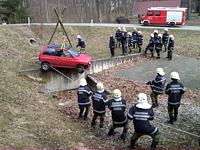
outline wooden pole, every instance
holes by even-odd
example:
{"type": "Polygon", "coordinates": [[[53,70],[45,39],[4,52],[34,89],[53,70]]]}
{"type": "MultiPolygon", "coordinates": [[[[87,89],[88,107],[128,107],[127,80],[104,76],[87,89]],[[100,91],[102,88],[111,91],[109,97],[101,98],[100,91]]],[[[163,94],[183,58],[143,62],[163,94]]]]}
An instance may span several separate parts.
{"type": "MultiPolygon", "coordinates": [[[[58,21],[52,35],[48,43],[49,44],[50,44],[57,29],[59,24],[59,21],[58,21]]],[[[67,8],[64,8],[61,14],[61,18],[62,17],[66,9],[67,8]]]]}
{"type": "Polygon", "coordinates": [[[187,15],[187,19],[188,21],[191,17],[191,0],[188,0],[188,4],[187,15]]]}
{"type": "Polygon", "coordinates": [[[62,29],[67,38],[70,45],[72,47],[71,41],[70,40],[65,29],[61,19],[58,14],[56,10],[56,8],[54,8],[54,10],[58,19],[62,29]]]}

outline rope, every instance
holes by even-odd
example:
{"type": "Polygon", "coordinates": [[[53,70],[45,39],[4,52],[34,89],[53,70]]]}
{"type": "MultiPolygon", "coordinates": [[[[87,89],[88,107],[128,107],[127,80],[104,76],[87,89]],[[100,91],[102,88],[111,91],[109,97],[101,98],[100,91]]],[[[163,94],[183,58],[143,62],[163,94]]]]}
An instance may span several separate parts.
{"type": "Polygon", "coordinates": [[[56,71],[56,72],[60,74],[64,77],[72,81],[75,81],[73,80],[69,77],[64,74],[58,70],[51,66],[52,69],[56,71]]]}

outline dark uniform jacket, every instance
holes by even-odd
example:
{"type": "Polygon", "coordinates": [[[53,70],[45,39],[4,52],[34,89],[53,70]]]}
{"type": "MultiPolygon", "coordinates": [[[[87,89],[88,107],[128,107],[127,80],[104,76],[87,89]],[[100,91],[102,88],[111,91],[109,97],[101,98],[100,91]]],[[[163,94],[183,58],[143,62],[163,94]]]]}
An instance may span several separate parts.
{"type": "Polygon", "coordinates": [[[161,52],[162,48],[162,41],[161,37],[158,37],[156,41],[155,42],[155,48],[156,50],[160,50],[161,52]]]}
{"type": "Polygon", "coordinates": [[[105,114],[106,108],[105,106],[107,101],[107,93],[105,91],[101,93],[97,91],[98,92],[96,92],[92,95],[93,107],[93,111],[99,114],[105,114]]]}
{"type": "Polygon", "coordinates": [[[127,116],[128,116],[128,119],[133,120],[135,132],[145,134],[153,134],[157,132],[158,130],[158,129],[150,124],[149,120],[153,120],[154,113],[152,108],[147,109],[143,109],[139,108],[135,105],[131,107],[127,116]]]}
{"type": "Polygon", "coordinates": [[[121,40],[122,32],[121,30],[117,30],[115,34],[115,37],[117,40],[121,40]]]}
{"type": "Polygon", "coordinates": [[[109,44],[109,48],[115,48],[115,39],[112,37],[110,37],[109,44]]]}
{"type": "Polygon", "coordinates": [[[168,45],[168,50],[173,50],[174,48],[174,39],[173,41],[170,37],[168,45]]]}
{"type": "Polygon", "coordinates": [[[127,42],[128,35],[127,32],[122,32],[121,41],[122,44],[126,44],[127,42]]]}
{"type": "Polygon", "coordinates": [[[169,96],[168,99],[168,104],[175,105],[180,104],[181,98],[184,93],[185,92],[184,87],[178,80],[175,80],[171,81],[171,82],[167,84],[166,89],[166,91],[165,89],[167,95],[169,96]]]}
{"type": "Polygon", "coordinates": [[[148,49],[152,51],[154,48],[154,39],[155,38],[151,37],[148,44],[148,49]]]}
{"type": "Polygon", "coordinates": [[[142,45],[143,43],[143,36],[140,34],[138,34],[138,43],[137,41],[138,45],[142,45]]]}
{"type": "Polygon", "coordinates": [[[155,42],[158,38],[158,33],[154,33],[154,40],[155,42]]]}
{"type": "Polygon", "coordinates": [[[169,34],[166,32],[165,32],[162,37],[162,40],[163,44],[167,45],[169,38],[169,34]]]}
{"type": "Polygon", "coordinates": [[[165,86],[166,80],[165,76],[162,76],[158,74],[157,75],[154,80],[149,82],[150,86],[151,84],[152,91],[153,91],[158,94],[163,94],[165,86]]]}
{"type": "Polygon", "coordinates": [[[133,46],[133,39],[131,35],[128,35],[128,45],[129,47],[133,46]]]}
{"type": "Polygon", "coordinates": [[[126,105],[126,101],[123,99],[122,99],[119,101],[114,100],[116,99],[112,99],[107,102],[108,107],[111,111],[112,115],[113,124],[123,124],[127,122],[127,118],[125,114],[126,105]]]}
{"type": "Polygon", "coordinates": [[[78,104],[84,106],[85,105],[89,105],[90,103],[89,97],[92,95],[92,92],[90,88],[86,85],[87,86],[80,86],[77,91],[78,99],[78,104]]]}
{"type": "Polygon", "coordinates": [[[137,43],[138,39],[138,33],[136,32],[132,32],[133,43],[137,43]]]}
{"type": "Polygon", "coordinates": [[[85,44],[84,40],[80,39],[78,39],[78,43],[76,47],[80,47],[79,46],[83,49],[85,48],[85,44]]]}

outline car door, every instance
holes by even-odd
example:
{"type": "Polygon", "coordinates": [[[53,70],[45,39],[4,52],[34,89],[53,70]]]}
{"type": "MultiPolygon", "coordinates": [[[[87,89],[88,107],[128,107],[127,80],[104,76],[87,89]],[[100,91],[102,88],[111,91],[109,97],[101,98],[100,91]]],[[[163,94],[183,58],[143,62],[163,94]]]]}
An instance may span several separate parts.
{"type": "Polygon", "coordinates": [[[67,68],[75,68],[76,66],[76,59],[75,58],[71,56],[72,55],[67,52],[64,52],[64,55],[60,56],[58,59],[59,66],[67,68]]]}

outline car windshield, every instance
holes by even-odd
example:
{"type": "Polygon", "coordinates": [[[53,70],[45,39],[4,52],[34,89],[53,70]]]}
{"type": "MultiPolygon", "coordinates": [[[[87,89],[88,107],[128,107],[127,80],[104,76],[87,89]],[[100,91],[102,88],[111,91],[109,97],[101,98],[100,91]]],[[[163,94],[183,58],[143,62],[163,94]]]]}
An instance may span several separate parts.
{"type": "Polygon", "coordinates": [[[81,54],[75,50],[70,46],[67,46],[67,49],[70,54],[74,57],[77,57],[81,54]]]}

